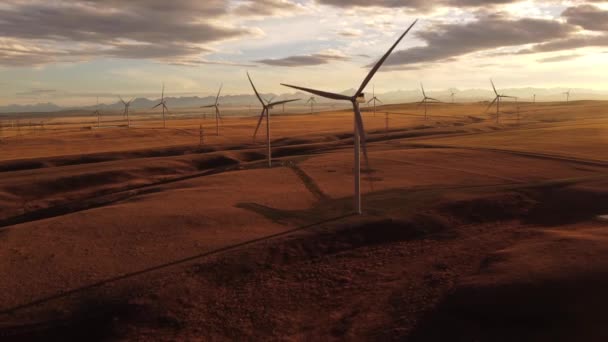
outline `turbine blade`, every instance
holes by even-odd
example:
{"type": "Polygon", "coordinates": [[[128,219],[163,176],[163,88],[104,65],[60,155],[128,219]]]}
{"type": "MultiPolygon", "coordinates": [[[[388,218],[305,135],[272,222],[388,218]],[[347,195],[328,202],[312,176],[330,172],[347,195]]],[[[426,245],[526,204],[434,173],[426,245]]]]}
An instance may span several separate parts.
{"type": "Polygon", "coordinates": [[[492,79],[490,79],[493,89],[496,95],[499,95],[494,84],[492,79]]]}
{"type": "Polygon", "coordinates": [[[428,97],[430,98],[427,98],[427,100],[432,100],[438,102],[443,102],[437,99],[433,98],[428,97]]]}
{"type": "Polygon", "coordinates": [[[350,101],[351,97],[345,95],[332,93],[313,89],[296,86],[281,83],[281,85],[292,88],[300,90],[326,98],[338,100],[346,100],[350,101]]]}
{"type": "Polygon", "coordinates": [[[263,119],[267,109],[264,107],[261,113],[254,133],[253,138],[255,140],[259,129],[261,125],[263,119]]]}
{"type": "Polygon", "coordinates": [[[424,97],[426,97],[426,94],[422,83],[421,82],[421,86],[422,92],[424,97]]]}
{"type": "Polygon", "coordinates": [[[356,97],[361,94],[371,80],[375,74],[380,68],[396,47],[412,28],[416,24],[418,20],[416,19],[410,26],[399,38],[393,45],[385,54],[376,64],[369,73],[363,82],[358,90],[355,94],[355,98],[356,97]]]}
{"type": "Polygon", "coordinates": [[[499,98],[498,96],[495,98],[494,99],[487,108],[486,111],[487,112],[496,102],[499,98]]]}
{"type": "Polygon", "coordinates": [[[217,106],[215,105],[209,105],[205,106],[201,106],[200,108],[211,108],[217,106]]]}
{"type": "Polygon", "coordinates": [[[266,106],[266,104],[261,97],[258,92],[255,86],[252,81],[250,76],[248,72],[247,71],[247,75],[250,83],[254,91],[256,96],[260,102],[261,102],[263,106],[266,106]]]}
{"type": "Polygon", "coordinates": [[[376,98],[376,101],[382,103],[383,105],[383,103],[380,99],[376,98]]]}
{"type": "Polygon", "coordinates": [[[219,89],[218,94],[217,94],[215,103],[217,104],[220,96],[221,90],[222,92],[223,84],[221,84],[219,89]]]}
{"type": "Polygon", "coordinates": [[[268,107],[269,106],[270,107],[283,104],[293,102],[301,100],[299,99],[293,99],[289,100],[280,101],[273,103],[269,103],[268,107]]]}
{"type": "Polygon", "coordinates": [[[359,132],[361,144],[361,147],[363,152],[365,164],[367,169],[369,170],[370,168],[369,160],[367,150],[366,142],[367,138],[366,137],[366,133],[364,128],[363,121],[360,110],[357,105],[356,107],[355,105],[355,112],[356,126],[359,132]]]}
{"type": "Polygon", "coordinates": [[[155,106],[151,108],[154,109],[162,105],[164,103],[160,103],[155,106]]]}
{"type": "Polygon", "coordinates": [[[375,100],[373,97],[372,100],[371,98],[368,102],[367,100],[367,104],[368,104],[375,100]]]}
{"type": "Polygon", "coordinates": [[[119,96],[120,101],[124,104],[122,105],[126,105],[126,103],[120,95],[119,96]]]}

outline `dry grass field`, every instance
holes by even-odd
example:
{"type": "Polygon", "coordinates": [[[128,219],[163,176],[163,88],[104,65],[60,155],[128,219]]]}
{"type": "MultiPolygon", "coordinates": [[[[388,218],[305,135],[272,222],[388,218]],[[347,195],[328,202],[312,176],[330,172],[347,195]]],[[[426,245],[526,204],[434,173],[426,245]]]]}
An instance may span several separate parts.
{"type": "Polygon", "coordinates": [[[196,340],[202,336],[209,340],[395,340],[435,341],[455,340],[532,341],[607,340],[608,319],[603,313],[608,301],[607,223],[596,218],[608,213],[608,102],[506,103],[498,124],[485,103],[430,105],[428,118],[413,104],[381,106],[375,116],[369,108],[363,112],[371,166],[364,171],[364,216],[352,215],[353,116],[347,111],[271,116],[274,168],[265,167],[264,125],[256,141],[251,138],[258,118],[226,116],[216,137],[214,120],[175,114],[164,130],[157,114],[133,115],[130,129],[120,115],[107,116],[99,128],[94,117],[80,116],[44,118],[44,125],[11,127],[4,118],[0,141],[0,275],[0,299],[0,340],[150,340],[196,340]],[[205,139],[200,145],[200,125],[205,139]]]}

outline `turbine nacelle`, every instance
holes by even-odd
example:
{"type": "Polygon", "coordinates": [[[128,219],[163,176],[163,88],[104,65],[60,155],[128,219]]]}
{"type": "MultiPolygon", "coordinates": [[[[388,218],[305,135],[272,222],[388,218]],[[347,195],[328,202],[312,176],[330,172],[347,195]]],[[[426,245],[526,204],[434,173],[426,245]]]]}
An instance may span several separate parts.
{"type": "Polygon", "coordinates": [[[357,103],[361,104],[365,104],[366,102],[365,93],[362,93],[357,95],[355,100],[356,100],[357,103]]]}

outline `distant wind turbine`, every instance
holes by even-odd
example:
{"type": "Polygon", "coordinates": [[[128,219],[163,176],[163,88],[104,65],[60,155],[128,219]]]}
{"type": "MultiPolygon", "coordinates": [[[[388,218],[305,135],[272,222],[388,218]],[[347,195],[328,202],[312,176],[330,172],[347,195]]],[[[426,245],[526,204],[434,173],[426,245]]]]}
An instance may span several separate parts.
{"type": "Polygon", "coordinates": [[[163,124],[163,128],[166,128],[166,121],[165,112],[169,113],[169,110],[166,104],[166,101],[164,97],[164,88],[165,90],[164,82],[162,86],[161,98],[160,102],[151,109],[153,109],[158,108],[156,107],[162,106],[162,112],[163,124]]]}
{"type": "Polygon", "coordinates": [[[99,103],[98,98],[97,96],[96,106],[94,112],[92,114],[97,116],[98,126],[97,125],[98,129],[100,126],[100,122],[101,114],[99,110],[99,103]]]}
{"type": "Polygon", "coordinates": [[[251,78],[248,72],[247,76],[256,96],[262,105],[263,107],[259,120],[254,133],[253,137],[254,141],[265,115],[266,119],[267,157],[268,163],[268,167],[271,168],[272,166],[272,155],[270,137],[270,109],[273,109],[275,106],[301,100],[299,99],[295,99],[272,102],[273,98],[269,101],[262,99],[251,79],[251,78]]]}
{"type": "Polygon", "coordinates": [[[311,108],[311,114],[315,113],[314,112],[314,106],[317,102],[315,98],[316,97],[310,97],[306,103],[306,104],[310,104],[311,108]]]}
{"type": "Polygon", "coordinates": [[[494,84],[492,79],[490,79],[493,89],[494,92],[496,96],[492,102],[490,104],[486,110],[486,111],[489,110],[496,102],[497,109],[497,113],[496,122],[499,123],[500,109],[500,104],[502,99],[505,98],[509,98],[516,99],[516,97],[499,94],[494,84]]]}
{"type": "Polygon", "coordinates": [[[569,103],[569,99],[571,94],[571,89],[569,90],[568,91],[563,93],[563,95],[566,95],[566,102],[569,103]]]}
{"type": "Polygon", "coordinates": [[[441,101],[427,96],[423,85],[421,82],[421,88],[423,96],[423,100],[417,105],[419,106],[424,105],[424,115],[426,121],[427,119],[427,113],[428,109],[427,106],[429,102],[432,103],[440,103],[441,101]]]}
{"type": "Polygon", "coordinates": [[[127,102],[120,96],[119,97],[120,101],[121,101],[125,108],[124,109],[123,116],[126,117],[128,125],[129,128],[130,126],[130,121],[129,112],[130,106],[134,98],[133,98],[127,102]]]}
{"type": "Polygon", "coordinates": [[[221,116],[219,108],[220,107],[219,100],[220,95],[223,85],[220,85],[220,87],[214,103],[213,105],[203,106],[200,108],[215,108],[216,129],[216,135],[219,136],[219,121],[221,120],[221,116]]]}
{"type": "Polygon", "coordinates": [[[417,23],[416,19],[391,47],[380,60],[376,63],[353,96],[351,97],[344,95],[291,85],[283,84],[282,85],[307,92],[316,95],[335,100],[349,101],[352,105],[354,114],[354,167],[355,171],[354,184],[354,204],[356,213],[362,214],[361,195],[360,183],[361,177],[361,164],[360,166],[361,145],[363,148],[363,152],[366,164],[369,170],[369,161],[367,153],[365,131],[359,105],[366,102],[364,91],[370,81],[396,47],[412,28],[417,23]]]}
{"type": "Polygon", "coordinates": [[[376,103],[378,102],[382,104],[384,103],[375,95],[375,85],[373,88],[373,95],[372,99],[371,99],[366,103],[368,104],[372,102],[373,102],[373,108],[374,118],[376,114],[376,103]]]}
{"type": "Polygon", "coordinates": [[[455,102],[455,92],[453,91],[452,90],[450,95],[452,104],[456,103],[455,102]]]}

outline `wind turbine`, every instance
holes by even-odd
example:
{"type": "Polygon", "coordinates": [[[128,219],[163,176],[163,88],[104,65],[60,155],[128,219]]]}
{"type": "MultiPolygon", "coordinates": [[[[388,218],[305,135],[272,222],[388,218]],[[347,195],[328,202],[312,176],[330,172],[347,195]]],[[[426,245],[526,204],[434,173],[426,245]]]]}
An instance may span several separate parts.
{"type": "Polygon", "coordinates": [[[95,110],[92,114],[97,116],[98,126],[97,126],[99,129],[100,125],[100,120],[101,114],[99,110],[99,105],[98,96],[97,98],[95,110]]]}
{"type": "Polygon", "coordinates": [[[441,102],[441,101],[427,96],[423,85],[421,82],[421,88],[423,96],[423,100],[417,106],[424,105],[424,108],[425,120],[427,120],[427,106],[429,102],[430,101],[434,101],[430,103],[437,103],[441,102]]]}
{"type": "Polygon", "coordinates": [[[219,100],[220,95],[223,85],[224,84],[221,84],[218,93],[216,97],[215,102],[213,105],[203,106],[200,108],[215,108],[216,128],[216,135],[219,136],[219,122],[221,118],[219,107],[220,107],[219,100]]]}
{"type": "Polygon", "coordinates": [[[376,112],[376,102],[379,102],[383,104],[383,103],[379,98],[375,96],[375,85],[373,88],[373,98],[368,101],[367,104],[373,102],[374,116],[375,118],[376,112]]]}
{"type": "Polygon", "coordinates": [[[120,101],[121,101],[125,108],[124,107],[123,117],[126,117],[128,125],[129,129],[130,127],[130,123],[129,112],[130,106],[134,98],[133,98],[127,102],[120,96],[119,97],[120,101]]]}
{"type": "Polygon", "coordinates": [[[453,91],[452,90],[450,95],[452,104],[456,103],[455,102],[455,92],[453,91]]]}
{"type": "Polygon", "coordinates": [[[416,19],[374,66],[369,73],[353,96],[351,97],[344,95],[291,85],[283,84],[282,85],[310,93],[316,95],[335,100],[349,101],[352,105],[354,114],[354,161],[355,165],[354,186],[354,193],[355,191],[354,202],[355,210],[358,214],[362,214],[361,193],[360,185],[361,175],[360,154],[361,156],[361,146],[363,146],[363,152],[366,164],[369,170],[369,161],[366,146],[366,139],[362,116],[359,107],[361,103],[366,103],[364,91],[370,81],[396,47],[412,28],[417,23],[416,19]]]}
{"type": "Polygon", "coordinates": [[[569,90],[568,91],[563,93],[563,95],[566,95],[566,102],[569,103],[569,99],[571,94],[571,89],[569,90]]]}
{"type": "Polygon", "coordinates": [[[499,94],[494,84],[492,79],[490,79],[493,89],[494,92],[496,96],[492,102],[490,104],[486,110],[486,111],[489,110],[496,102],[497,108],[497,115],[496,122],[499,123],[500,109],[500,105],[501,99],[505,98],[509,98],[516,99],[516,97],[499,94]]]}
{"type": "Polygon", "coordinates": [[[266,119],[267,157],[268,163],[268,167],[271,168],[272,166],[272,155],[270,137],[270,121],[269,116],[270,110],[275,106],[301,100],[299,99],[295,99],[272,102],[273,98],[272,97],[270,101],[262,99],[254,85],[248,72],[247,76],[256,96],[262,105],[263,107],[260,117],[253,136],[254,142],[264,117],[265,115],[266,119]]]}
{"type": "Polygon", "coordinates": [[[163,128],[166,128],[166,123],[165,112],[167,112],[168,114],[169,110],[168,107],[166,105],[166,101],[164,97],[164,89],[165,87],[163,82],[162,89],[161,98],[160,103],[155,106],[151,108],[154,109],[160,106],[162,106],[163,128]]]}
{"type": "Polygon", "coordinates": [[[306,103],[307,104],[311,103],[310,104],[311,108],[311,114],[315,113],[314,112],[314,105],[317,103],[315,97],[313,96],[311,96],[306,103]]]}

